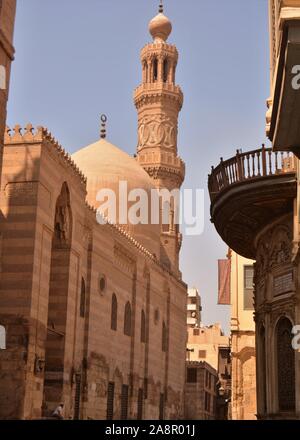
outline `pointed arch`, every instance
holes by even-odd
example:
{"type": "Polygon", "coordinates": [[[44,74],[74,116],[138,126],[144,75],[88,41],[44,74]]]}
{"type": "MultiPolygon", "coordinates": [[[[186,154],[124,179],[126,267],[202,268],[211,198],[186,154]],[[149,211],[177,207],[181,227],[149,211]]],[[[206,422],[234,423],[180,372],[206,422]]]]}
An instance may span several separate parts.
{"type": "Polygon", "coordinates": [[[131,321],[132,317],[131,306],[130,302],[127,302],[125,306],[124,317],[124,334],[128,336],[131,336],[132,332],[132,325],[131,321]]]}
{"type": "Polygon", "coordinates": [[[147,83],[148,81],[148,65],[147,60],[144,60],[143,63],[143,83],[147,83]]]}
{"type": "Polygon", "coordinates": [[[115,294],[114,292],[112,296],[111,307],[111,330],[116,331],[117,331],[117,324],[118,306],[118,302],[115,294]]]}

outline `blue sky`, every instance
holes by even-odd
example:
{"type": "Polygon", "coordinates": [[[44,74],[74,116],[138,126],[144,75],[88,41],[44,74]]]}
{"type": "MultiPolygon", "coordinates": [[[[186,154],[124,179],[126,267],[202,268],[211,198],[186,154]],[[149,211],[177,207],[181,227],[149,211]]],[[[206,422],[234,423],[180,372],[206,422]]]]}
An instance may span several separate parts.
{"type": "MultiPolygon", "coordinates": [[[[141,82],[140,49],[151,40],[148,30],[148,22],[157,13],[159,0],[18,0],[15,37],[16,59],[13,65],[8,116],[8,125],[32,123],[46,126],[68,151],[72,152],[99,139],[99,114],[106,113],[108,117],[108,139],[131,155],[135,152],[137,141],[137,117],[132,97],[133,89],[141,82]]],[[[184,279],[190,286],[197,286],[202,294],[204,324],[219,322],[228,331],[229,307],[217,305],[217,259],[225,256],[227,248],[219,237],[210,221],[207,189],[207,176],[212,165],[216,165],[221,157],[230,158],[239,147],[244,150],[258,148],[265,140],[265,102],[269,94],[269,61],[267,0],[164,0],[166,14],[173,22],[173,31],[169,41],[177,45],[180,56],[177,72],[177,82],[183,89],[185,100],[179,121],[179,153],[186,163],[185,188],[204,188],[206,193],[205,210],[205,232],[199,237],[185,237],[181,255],[181,267],[184,279]]]]}

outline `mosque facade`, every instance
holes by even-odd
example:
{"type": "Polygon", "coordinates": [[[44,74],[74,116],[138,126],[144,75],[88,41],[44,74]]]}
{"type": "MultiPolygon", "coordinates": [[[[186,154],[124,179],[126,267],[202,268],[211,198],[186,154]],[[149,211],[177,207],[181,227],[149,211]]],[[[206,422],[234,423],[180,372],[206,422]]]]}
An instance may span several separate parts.
{"type": "Polygon", "coordinates": [[[138,146],[136,158],[131,157],[106,139],[105,126],[101,132],[101,138],[70,156],[58,143],[46,128],[16,125],[13,129],[6,128],[3,152],[0,203],[2,213],[1,234],[0,322],[6,333],[6,349],[0,351],[0,419],[47,419],[58,404],[64,403],[66,419],[181,419],[183,415],[185,373],[186,313],[187,285],[183,282],[179,266],[179,255],[182,238],[174,219],[175,207],[171,199],[168,208],[169,222],[165,224],[124,224],[120,222],[100,224],[97,218],[97,195],[100,189],[112,190],[118,203],[120,196],[120,182],[126,182],[128,191],[142,188],[148,194],[154,189],[179,189],[184,179],[185,167],[177,152],[177,131],[178,115],[183,103],[183,94],[175,82],[178,53],[176,47],[166,42],[173,27],[161,8],[159,14],[150,22],[149,29],[154,40],[141,51],[142,83],[133,93],[138,115],[138,146]]]}

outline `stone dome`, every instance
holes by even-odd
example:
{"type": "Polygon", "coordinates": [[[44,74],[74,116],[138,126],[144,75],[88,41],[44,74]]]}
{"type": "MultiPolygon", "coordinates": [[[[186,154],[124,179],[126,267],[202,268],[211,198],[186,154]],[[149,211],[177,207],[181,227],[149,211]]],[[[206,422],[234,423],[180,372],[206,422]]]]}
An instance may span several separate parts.
{"type": "MultiPolygon", "coordinates": [[[[116,195],[116,223],[119,224],[119,181],[127,181],[127,196],[131,190],[140,189],[145,190],[148,196],[148,224],[121,224],[122,228],[147,249],[158,257],[160,246],[160,225],[152,225],[150,221],[151,217],[150,205],[151,197],[151,189],[155,188],[151,178],[135,159],[109,142],[104,138],[92,144],[79,150],[72,155],[72,159],[87,178],[87,202],[93,207],[97,208],[101,205],[96,199],[98,192],[102,189],[112,189],[116,195]]],[[[129,210],[132,205],[135,205],[136,202],[128,202],[126,208],[129,210]]]]}
{"type": "Polygon", "coordinates": [[[172,31],[172,24],[170,20],[162,13],[160,13],[152,19],[149,24],[149,31],[155,41],[166,41],[171,33],[172,31]]]}

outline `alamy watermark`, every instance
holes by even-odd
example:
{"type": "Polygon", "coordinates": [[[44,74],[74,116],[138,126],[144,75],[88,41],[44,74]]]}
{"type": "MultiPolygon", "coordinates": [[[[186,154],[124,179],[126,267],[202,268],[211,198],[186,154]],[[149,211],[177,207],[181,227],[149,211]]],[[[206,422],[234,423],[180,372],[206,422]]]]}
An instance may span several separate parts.
{"type": "Polygon", "coordinates": [[[204,230],[204,190],[200,189],[186,189],[182,190],[176,189],[170,191],[167,189],[151,189],[147,190],[140,188],[135,188],[128,191],[128,185],[127,181],[120,181],[117,193],[111,189],[107,188],[101,189],[98,193],[96,199],[100,204],[97,211],[97,220],[99,224],[104,224],[108,222],[114,224],[125,225],[129,224],[134,225],[145,225],[149,224],[156,225],[169,225],[169,231],[177,231],[179,224],[183,233],[188,236],[192,236],[201,235],[204,230]]]}
{"type": "Polygon", "coordinates": [[[0,350],[5,350],[6,348],[6,332],[5,327],[4,327],[0,325],[0,350]]]}
{"type": "Polygon", "coordinates": [[[296,75],[292,78],[292,88],[295,90],[299,90],[300,88],[300,65],[294,65],[292,68],[292,72],[291,70],[292,75],[296,75]]]}
{"type": "Polygon", "coordinates": [[[293,326],[292,333],[294,336],[292,340],[292,346],[294,350],[300,350],[300,325],[293,326]]]}
{"type": "Polygon", "coordinates": [[[6,90],[6,70],[4,66],[2,65],[0,65],[0,90],[6,90]]]}

